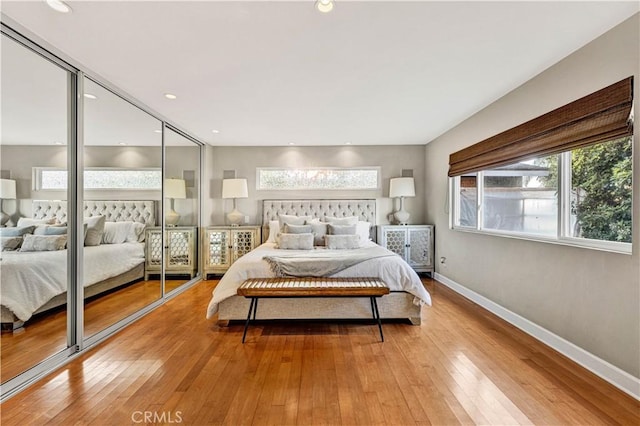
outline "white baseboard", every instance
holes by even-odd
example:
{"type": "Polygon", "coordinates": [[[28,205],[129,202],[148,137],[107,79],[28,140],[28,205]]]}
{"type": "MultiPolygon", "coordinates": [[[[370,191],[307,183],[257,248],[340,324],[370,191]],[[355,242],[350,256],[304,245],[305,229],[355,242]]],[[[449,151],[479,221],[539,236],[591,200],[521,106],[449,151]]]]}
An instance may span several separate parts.
{"type": "Polygon", "coordinates": [[[435,279],[461,295],[479,305],[540,341],[561,353],[575,362],[638,400],[640,400],[640,379],[635,377],[615,366],[542,327],[475,292],[440,274],[435,272],[435,279]]]}

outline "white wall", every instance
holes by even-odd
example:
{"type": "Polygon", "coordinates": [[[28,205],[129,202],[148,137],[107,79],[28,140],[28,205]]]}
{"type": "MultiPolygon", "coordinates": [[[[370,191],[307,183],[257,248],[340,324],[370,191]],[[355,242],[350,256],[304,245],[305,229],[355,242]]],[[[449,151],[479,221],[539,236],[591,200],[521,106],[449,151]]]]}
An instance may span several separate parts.
{"type": "Polygon", "coordinates": [[[223,200],[221,196],[223,170],[236,170],[236,178],[248,178],[249,199],[237,199],[238,210],[248,215],[250,224],[261,224],[261,200],[270,199],[285,199],[372,198],[377,199],[378,224],[389,223],[386,216],[393,211],[393,201],[388,198],[389,178],[401,176],[402,169],[412,169],[414,173],[417,197],[405,199],[405,209],[411,213],[411,223],[424,223],[424,146],[352,146],[306,147],[291,146],[293,147],[207,147],[206,162],[206,174],[203,224],[225,224],[225,214],[232,209],[232,200],[223,200]],[[381,166],[381,189],[369,191],[256,191],[256,167],[355,167],[357,166],[381,166]]]}
{"type": "Polygon", "coordinates": [[[601,251],[449,230],[449,217],[446,209],[449,154],[549,111],[631,75],[635,76],[635,112],[640,111],[639,39],[640,35],[639,14],[631,18],[428,144],[426,148],[426,221],[436,225],[436,258],[446,257],[446,265],[437,264],[437,272],[550,331],[636,377],[640,377],[640,158],[639,125],[635,125],[634,142],[633,211],[633,255],[615,254],[601,251]]]}

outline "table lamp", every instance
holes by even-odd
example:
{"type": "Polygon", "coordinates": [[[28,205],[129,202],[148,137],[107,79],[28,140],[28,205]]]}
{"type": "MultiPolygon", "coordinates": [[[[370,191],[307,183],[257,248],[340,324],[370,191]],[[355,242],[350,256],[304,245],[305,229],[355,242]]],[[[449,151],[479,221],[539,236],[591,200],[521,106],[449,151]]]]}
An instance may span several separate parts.
{"type": "Polygon", "coordinates": [[[394,216],[398,224],[402,225],[406,225],[409,220],[410,214],[404,210],[404,197],[415,197],[415,192],[414,179],[411,177],[402,177],[398,178],[390,178],[390,185],[389,196],[392,198],[400,198],[400,210],[395,212],[394,216]]]}
{"type": "Polygon", "coordinates": [[[237,226],[243,223],[244,215],[237,209],[236,200],[238,198],[248,198],[248,191],[247,180],[242,178],[237,179],[223,179],[222,195],[222,199],[233,198],[233,210],[227,214],[227,219],[232,226],[237,226]]]}
{"type": "Polygon", "coordinates": [[[182,179],[171,178],[169,179],[165,179],[165,184],[164,189],[166,198],[170,199],[170,207],[165,214],[165,226],[176,226],[181,216],[174,210],[174,199],[186,199],[186,190],[185,181],[182,179]]]}

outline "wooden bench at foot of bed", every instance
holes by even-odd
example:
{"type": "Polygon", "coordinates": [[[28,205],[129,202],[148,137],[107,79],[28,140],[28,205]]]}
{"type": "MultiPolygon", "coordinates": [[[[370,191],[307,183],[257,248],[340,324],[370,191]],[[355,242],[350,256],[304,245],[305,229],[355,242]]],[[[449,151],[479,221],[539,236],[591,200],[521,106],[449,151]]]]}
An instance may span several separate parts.
{"type": "Polygon", "coordinates": [[[281,278],[256,278],[247,280],[237,289],[237,294],[251,299],[244,330],[242,341],[244,343],[248,326],[252,315],[255,322],[258,303],[259,298],[295,298],[324,297],[369,297],[373,319],[377,322],[380,331],[381,341],[384,341],[380,316],[377,304],[376,298],[389,294],[389,288],[380,278],[353,278],[283,277],[281,278]]]}

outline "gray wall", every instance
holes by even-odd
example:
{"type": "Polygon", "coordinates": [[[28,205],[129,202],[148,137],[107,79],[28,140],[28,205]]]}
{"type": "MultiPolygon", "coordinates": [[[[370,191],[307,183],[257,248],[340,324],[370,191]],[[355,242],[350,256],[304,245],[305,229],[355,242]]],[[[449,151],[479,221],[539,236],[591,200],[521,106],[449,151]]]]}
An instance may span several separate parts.
{"type": "Polygon", "coordinates": [[[592,42],[430,143],[426,147],[426,184],[427,222],[436,224],[436,258],[447,257],[446,266],[437,264],[437,272],[541,326],[636,377],[640,376],[640,165],[639,125],[635,125],[634,144],[633,209],[633,255],[617,254],[594,250],[449,230],[449,214],[444,207],[447,199],[447,173],[449,154],[549,111],[631,75],[635,75],[635,109],[637,118],[640,80],[639,71],[639,14],[592,42]]]}
{"type": "Polygon", "coordinates": [[[203,202],[204,212],[203,224],[225,224],[225,216],[232,208],[232,200],[221,199],[223,170],[235,170],[237,178],[248,178],[249,199],[237,199],[238,210],[249,216],[249,224],[262,224],[260,200],[269,199],[284,199],[377,198],[378,224],[388,223],[387,215],[393,211],[393,200],[388,198],[389,178],[401,176],[402,169],[413,169],[416,188],[416,198],[405,198],[405,209],[411,213],[410,223],[423,223],[425,199],[424,172],[424,146],[352,146],[306,147],[290,146],[292,147],[207,147],[205,193],[203,202]],[[256,167],[331,167],[381,166],[381,189],[373,191],[256,191],[256,167]]]}

